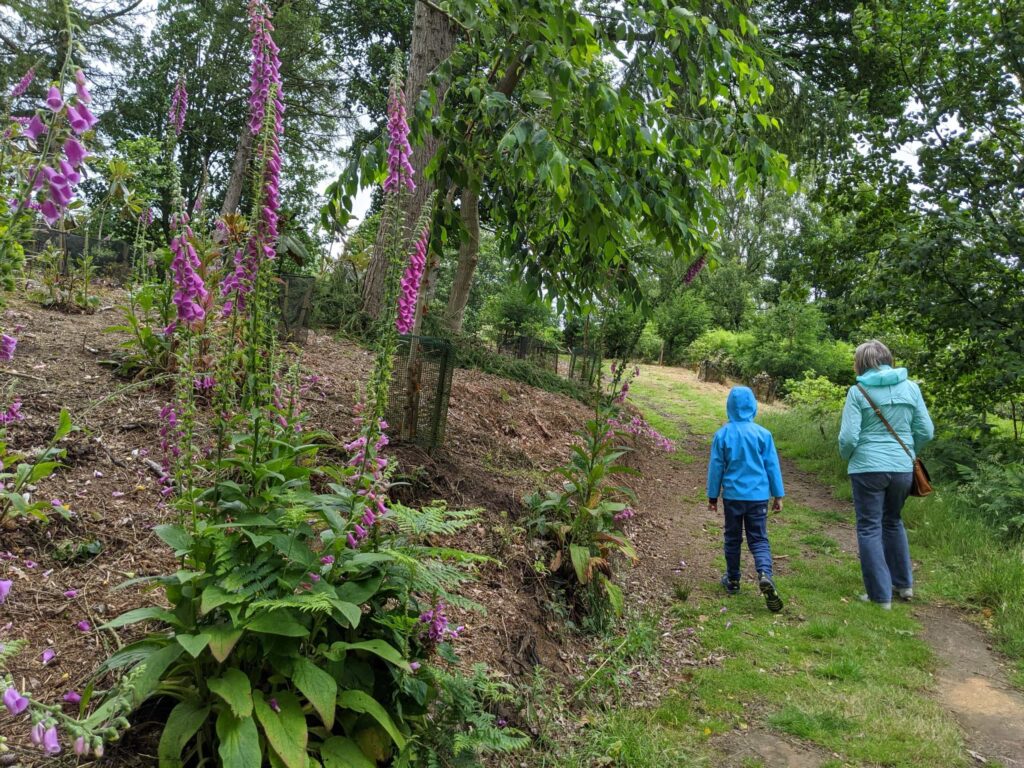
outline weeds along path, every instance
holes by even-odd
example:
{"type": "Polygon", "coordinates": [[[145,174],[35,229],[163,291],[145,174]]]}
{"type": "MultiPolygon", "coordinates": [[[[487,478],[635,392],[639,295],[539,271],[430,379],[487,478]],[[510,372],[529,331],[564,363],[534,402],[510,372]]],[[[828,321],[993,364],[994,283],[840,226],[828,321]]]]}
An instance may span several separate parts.
{"type": "MultiPolygon", "coordinates": [[[[925,603],[895,605],[890,613],[858,601],[861,584],[851,503],[835,499],[832,490],[782,456],[787,493],[785,511],[769,519],[778,582],[787,607],[778,616],[768,613],[757,591],[748,552],[744,554],[744,581],[740,596],[727,598],[716,585],[724,564],[721,554],[721,520],[706,511],[704,476],[710,435],[724,421],[727,387],[698,382],[695,375],[684,369],[645,367],[631,394],[653,425],[677,441],[678,450],[645,491],[642,506],[658,521],[649,540],[641,542],[654,568],[677,596],[670,609],[677,631],[694,636],[701,661],[649,719],[652,729],[696,730],[707,738],[701,752],[712,750],[711,766],[837,766],[857,765],[932,766],[1000,765],[1010,768],[1024,767],[1024,697],[1009,684],[1005,665],[991,649],[986,636],[954,610],[925,603]]],[[[921,576],[927,594],[927,574],[921,576]]]]}

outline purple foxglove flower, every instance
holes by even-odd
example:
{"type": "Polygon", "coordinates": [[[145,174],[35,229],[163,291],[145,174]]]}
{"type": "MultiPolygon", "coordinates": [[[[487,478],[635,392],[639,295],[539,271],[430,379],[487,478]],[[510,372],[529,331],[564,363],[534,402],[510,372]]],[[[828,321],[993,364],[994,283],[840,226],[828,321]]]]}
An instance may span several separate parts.
{"type": "Polygon", "coordinates": [[[66,598],[71,599],[76,598],[78,594],[77,590],[73,589],[69,589],[65,591],[64,590],[63,594],[66,598]]]}
{"type": "Polygon", "coordinates": [[[35,113],[32,117],[23,132],[25,136],[34,141],[38,140],[39,136],[47,132],[48,129],[45,123],[43,122],[38,113],[35,113]]]}
{"type": "Polygon", "coordinates": [[[64,144],[64,153],[72,168],[78,168],[85,160],[89,156],[83,145],[74,137],[70,137],[64,144]]]}
{"type": "Polygon", "coordinates": [[[48,91],[46,101],[46,105],[52,112],[58,112],[63,107],[64,103],[60,90],[55,86],[51,86],[48,91]]]}
{"type": "Polygon", "coordinates": [[[77,691],[73,690],[69,690],[62,697],[63,701],[76,704],[81,702],[82,697],[77,691]]]}
{"type": "Polygon", "coordinates": [[[410,333],[415,324],[415,315],[422,277],[426,266],[427,248],[429,241],[429,230],[424,228],[415,244],[404,275],[401,281],[401,293],[399,297],[396,321],[396,328],[400,334],[410,333]]]}
{"type": "Polygon", "coordinates": [[[10,361],[13,359],[18,341],[15,337],[4,334],[0,334],[0,360],[5,362],[10,361]]]}
{"type": "Polygon", "coordinates": [[[28,569],[36,569],[39,564],[34,561],[26,558],[23,562],[24,567],[28,569]]]}
{"type": "Polygon", "coordinates": [[[180,135],[182,132],[188,106],[188,96],[183,77],[179,78],[172,93],[171,105],[168,116],[169,122],[176,135],[180,135]]]}
{"type": "Polygon", "coordinates": [[[409,664],[411,671],[415,672],[421,668],[421,663],[416,661],[414,661],[409,664]]]}
{"type": "Polygon", "coordinates": [[[3,695],[3,702],[11,716],[16,716],[25,711],[29,705],[29,700],[25,697],[16,689],[12,685],[6,689],[3,695]]]}
{"type": "Polygon", "coordinates": [[[90,632],[92,628],[90,622],[86,620],[82,620],[76,624],[77,629],[82,632],[86,633],[90,632]]]}
{"type": "Polygon", "coordinates": [[[414,173],[409,160],[412,154],[412,150],[408,140],[410,130],[407,120],[404,92],[402,88],[402,74],[400,63],[396,61],[392,74],[389,91],[387,128],[389,136],[389,143],[387,151],[388,163],[388,173],[383,186],[385,193],[397,193],[403,186],[410,191],[415,190],[414,173]]]}
{"type": "Polygon", "coordinates": [[[74,753],[79,756],[85,755],[88,751],[88,743],[84,736],[78,736],[74,742],[74,753]]]}
{"type": "Polygon", "coordinates": [[[61,215],[61,211],[52,200],[46,200],[40,207],[40,212],[46,222],[51,226],[59,220],[61,215]]]}
{"type": "Polygon", "coordinates": [[[702,255],[689,267],[684,277],[684,282],[687,286],[691,284],[706,264],[706,257],[702,255]]]}
{"type": "Polygon", "coordinates": [[[323,565],[328,565],[328,566],[333,564],[335,560],[334,556],[330,555],[325,555],[327,556],[322,557],[320,561],[323,565]]]}
{"type": "Polygon", "coordinates": [[[313,582],[318,582],[321,578],[320,574],[313,572],[308,573],[308,578],[313,582]]]}
{"type": "Polygon", "coordinates": [[[86,104],[90,103],[91,99],[91,95],[87,89],[85,76],[81,69],[75,71],[76,91],[78,100],[86,104]]]}
{"type": "Polygon", "coordinates": [[[280,708],[279,704],[275,698],[271,697],[268,701],[268,705],[274,712],[278,713],[280,712],[280,708]]]}
{"type": "Polygon", "coordinates": [[[56,655],[55,651],[51,648],[46,648],[42,653],[40,657],[43,665],[47,665],[54,659],[56,655]]]}
{"type": "Polygon", "coordinates": [[[43,744],[44,733],[46,729],[44,723],[40,722],[33,726],[30,732],[30,739],[34,746],[41,747],[43,744]]]}
{"type": "Polygon", "coordinates": [[[44,732],[42,745],[47,754],[55,755],[61,753],[61,747],[59,742],[59,738],[56,726],[52,725],[44,732]]]}
{"type": "Polygon", "coordinates": [[[94,126],[98,119],[92,114],[84,103],[79,103],[68,109],[68,120],[73,130],[76,134],[80,134],[88,130],[94,126]]]}
{"type": "Polygon", "coordinates": [[[359,545],[357,541],[350,532],[347,536],[347,542],[349,547],[353,549],[357,549],[359,545]]]}
{"type": "Polygon", "coordinates": [[[24,94],[35,78],[35,70],[32,66],[25,74],[11,92],[11,98],[16,99],[24,94]]]}
{"type": "Polygon", "coordinates": [[[0,605],[2,605],[6,600],[11,591],[14,582],[10,580],[0,580],[0,605]]]}

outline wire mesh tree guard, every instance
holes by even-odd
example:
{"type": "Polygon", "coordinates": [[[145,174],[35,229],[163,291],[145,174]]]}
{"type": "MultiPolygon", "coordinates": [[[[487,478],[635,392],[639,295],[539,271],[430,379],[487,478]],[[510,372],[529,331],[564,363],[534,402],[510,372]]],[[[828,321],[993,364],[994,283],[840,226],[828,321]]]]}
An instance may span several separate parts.
{"type": "Polygon", "coordinates": [[[412,335],[400,337],[394,360],[393,373],[385,417],[389,425],[387,433],[392,442],[412,443],[429,450],[437,449],[444,441],[455,359],[451,343],[444,339],[412,335]]]}
{"type": "Polygon", "coordinates": [[[522,360],[526,360],[541,368],[557,373],[559,372],[559,357],[560,351],[558,347],[535,337],[527,335],[505,334],[497,341],[497,349],[500,354],[522,360]]]}
{"type": "Polygon", "coordinates": [[[571,353],[568,375],[569,380],[576,381],[587,386],[594,387],[599,382],[603,357],[602,349],[598,346],[573,348],[571,353]]]}
{"type": "Polygon", "coordinates": [[[305,345],[308,335],[308,323],[313,293],[315,286],[315,278],[309,275],[285,273],[280,275],[281,283],[279,293],[280,335],[283,340],[305,345]]]}

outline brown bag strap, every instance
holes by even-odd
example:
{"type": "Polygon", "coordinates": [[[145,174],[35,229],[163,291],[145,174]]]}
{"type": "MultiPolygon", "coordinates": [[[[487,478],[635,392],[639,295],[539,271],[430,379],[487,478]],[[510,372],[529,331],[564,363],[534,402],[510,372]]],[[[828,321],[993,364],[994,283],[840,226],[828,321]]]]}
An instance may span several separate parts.
{"type": "Polygon", "coordinates": [[[884,416],[878,406],[872,400],[863,386],[858,383],[857,387],[882,423],[896,440],[911,459],[915,459],[914,455],[884,416]]]}

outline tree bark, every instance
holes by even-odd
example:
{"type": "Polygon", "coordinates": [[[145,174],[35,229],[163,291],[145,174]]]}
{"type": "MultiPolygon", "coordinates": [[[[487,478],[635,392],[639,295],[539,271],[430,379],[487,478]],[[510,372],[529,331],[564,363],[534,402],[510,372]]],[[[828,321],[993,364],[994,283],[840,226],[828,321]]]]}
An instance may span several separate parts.
{"type": "Polygon", "coordinates": [[[479,192],[468,188],[462,193],[460,214],[465,233],[459,249],[459,258],[451,292],[445,313],[444,324],[446,328],[454,333],[460,332],[463,326],[465,310],[468,303],[470,291],[479,257],[480,234],[479,219],[479,192]]]}
{"type": "Polygon", "coordinates": [[[222,216],[236,212],[240,202],[243,190],[246,173],[251,155],[253,136],[247,121],[242,125],[242,132],[239,138],[221,211],[222,216]]]}
{"type": "MultiPolygon", "coordinates": [[[[424,2],[417,2],[415,10],[409,69],[405,90],[409,112],[412,113],[431,73],[453,53],[457,39],[457,28],[448,15],[424,2]]],[[[416,189],[405,198],[404,219],[407,233],[414,226],[421,213],[424,203],[436,187],[436,180],[425,178],[424,171],[436,152],[441,141],[428,130],[424,132],[422,142],[414,146],[411,161],[416,189]]],[[[383,217],[363,283],[362,306],[364,313],[374,318],[379,315],[388,265],[385,233],[390,229],[383,217]]],[[[443,103],[447,82],[438,84],[436,96],[439,105],[443,103]]]]}

